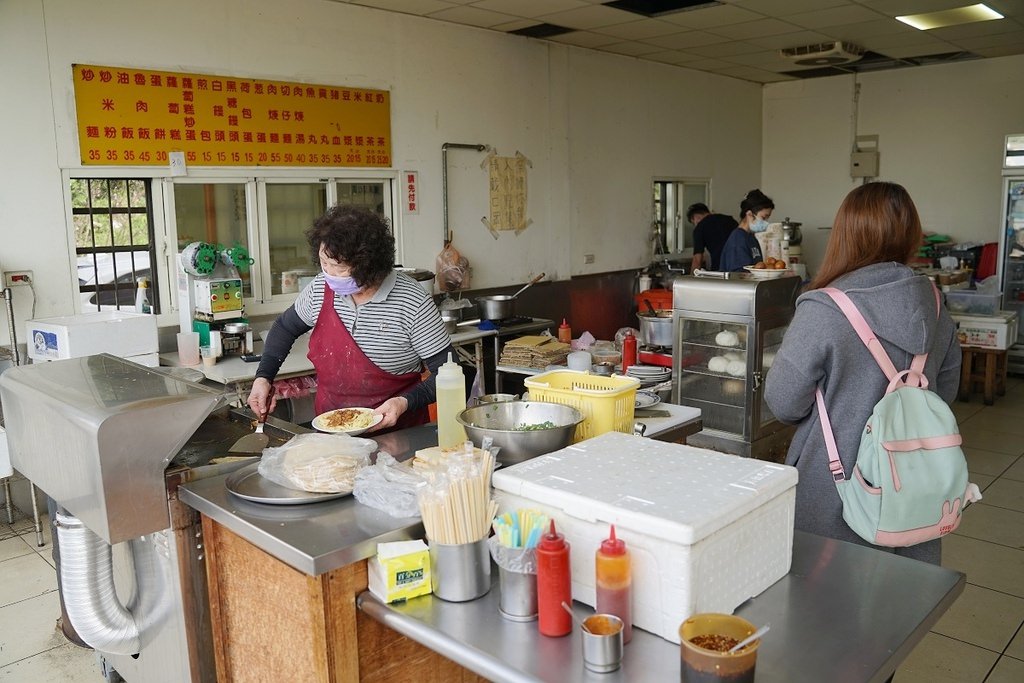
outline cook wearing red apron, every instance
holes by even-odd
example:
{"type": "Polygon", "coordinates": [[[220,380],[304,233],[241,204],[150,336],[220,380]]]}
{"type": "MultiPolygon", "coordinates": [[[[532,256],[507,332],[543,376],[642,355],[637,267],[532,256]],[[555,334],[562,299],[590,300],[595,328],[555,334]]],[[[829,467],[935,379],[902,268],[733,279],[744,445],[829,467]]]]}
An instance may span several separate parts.
{"type": "MultiPolygon", "coordinates": [[[[325,281],[323,302],[310,337],[308,357],[317,371],[317,389],[315,395],[315,410],[318,415],[331,410],[348,407],[377,407],[390,398],[401,395],[416,386],[422,379],[419,371],[397,375],[384,371],[365,355],[339,317],[334,305],[335,293],[325,281]]],[[[398,429],[429,423],[428,407],[415,410],[408,410],[399,417],[393,429],[398,429]]]]}

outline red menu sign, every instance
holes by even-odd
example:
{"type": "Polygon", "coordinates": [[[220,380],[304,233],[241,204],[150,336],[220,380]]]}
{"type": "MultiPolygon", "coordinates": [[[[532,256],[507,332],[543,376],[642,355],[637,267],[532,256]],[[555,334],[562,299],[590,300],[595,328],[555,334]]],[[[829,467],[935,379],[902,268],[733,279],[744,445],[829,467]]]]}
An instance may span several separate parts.
{"type": "Polygon", "coordinates": [[[76,64],[73,68],[80,151],[83,165],[167,165],[169,152],[183,151],[186,164],[204,166],[316,166],[387,167],[391,166],[390,93],[382,90],[76,64]]]}

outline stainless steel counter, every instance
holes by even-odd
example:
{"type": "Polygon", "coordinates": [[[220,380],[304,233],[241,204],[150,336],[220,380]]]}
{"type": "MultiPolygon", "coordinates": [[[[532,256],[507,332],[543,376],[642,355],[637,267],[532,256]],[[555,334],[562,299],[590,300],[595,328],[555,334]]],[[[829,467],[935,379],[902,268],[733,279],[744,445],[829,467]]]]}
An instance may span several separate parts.
{"type": "MultiPolygon", "coordinates": [[[[309,575],[318,575],[375,555],[378,543],[423,538],[423,523],[417,518],[394,518],[381,511],[359,504],[351,497],[304,505],[280,506],[255,503],[235,497],[225,487],[225,475],[184,484],[179,489],[180,500],[292,567],[309,575]]],[[[437,444],[436,425],[425,425],[382,435],[370,435],[380,447],[400,460],[412,457],[416,450],[437,444]]]]}
{"type": "MultiPolygon", "coordinates": [[[[759,682],[838,682],[885,681],[964,589],[965,575],[866,547],[796,532],[791,572],[736,612],[757,625],[771,622],[771,629],[759,649],[756,673],[759,682]]],[[[536,622],[514,623],[498,615],[499,589],[496,583],[485,597],[466,603],[451,603],[429,596],[387,606],[367,591],[359,596],[358,607],[374,619],[491,680],[516,683],[541,681],[559,683],[600,679],[606,683],[679,680],[679,646],[638,629],[626,649],[621,670],[610,674],[592,674],[583,668],[578,628],[568,637],[550,638],[539,635],[536,622]]],[[[575,604],[581,615],[593,611],[579,603],[575,604]]]]}

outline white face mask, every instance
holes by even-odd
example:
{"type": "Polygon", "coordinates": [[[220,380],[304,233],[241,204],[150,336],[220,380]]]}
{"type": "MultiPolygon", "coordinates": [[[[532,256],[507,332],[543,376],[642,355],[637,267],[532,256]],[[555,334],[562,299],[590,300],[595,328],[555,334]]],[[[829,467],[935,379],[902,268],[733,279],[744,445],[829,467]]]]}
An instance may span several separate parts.
{"type": "Polygon", "coordinates": [[[768,221],[760,217],[756,216],[750,221],[749,226],[753,233],[757,233],[764,232],[769,226],[768,221]]]}

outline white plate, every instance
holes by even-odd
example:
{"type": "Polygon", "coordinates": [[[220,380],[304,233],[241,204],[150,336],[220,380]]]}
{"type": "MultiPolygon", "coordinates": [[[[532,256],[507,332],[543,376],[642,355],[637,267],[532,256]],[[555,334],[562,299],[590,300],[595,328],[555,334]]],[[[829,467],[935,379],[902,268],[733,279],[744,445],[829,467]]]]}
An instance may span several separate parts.
{"type": "Polygon", "coordinates": [[[659,366],[634,366],[629,367],[627,370],[627,374],[633,374],[637,376],[646,375],[659,375],[670,371],[670,369],[659,366]]]}
{"type": "Polygon", "coordinates": [[[660,398],[656,393],[645,391],[637,391],[635,401],[635,408],[649,408],[660,403],[660,398]]]}
{"type": "Polygon", "coordinates": [[[759,269],[752,266],[745,266],[744,269],[748,271],[753,277],[761,279],[774,279],[793,274],[792,270],[788,268],[784,269],[777,269],[765,268],[759,269]]]}
{"type": "Polygon", "coordinates": [[[359,407],[343,408],[338,410],[357,410],[366,413],[370,413],[374,415],[370,424],[366,426],[353,429],[345,429],[326,426],[327,417],[333,413],[337,412],[337,410],[327,411],[313,419],[312,424],[313,428],[321,432],[327,433],[338,434],[342,433],[352,436],[356,436],[362,434],[372,427],[380,423],[383,418],[382,414],[375,413],[372,409],[359,407]]]}

